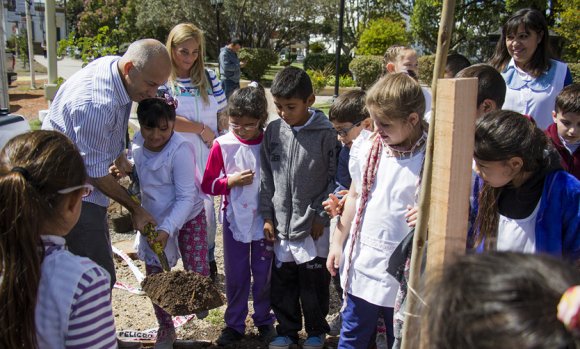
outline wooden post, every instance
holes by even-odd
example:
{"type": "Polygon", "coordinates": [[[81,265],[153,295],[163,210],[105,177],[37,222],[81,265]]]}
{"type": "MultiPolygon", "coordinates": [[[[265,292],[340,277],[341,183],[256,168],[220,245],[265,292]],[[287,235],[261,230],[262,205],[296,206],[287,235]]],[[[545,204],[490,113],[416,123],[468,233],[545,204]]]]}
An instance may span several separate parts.
{"type": "Polygon", "coordinates": [[[434,130],[435,134],[431,194],[431,213],[430,218],[427,260],[425,273],[429,277],[436,271],[454,259],[458,255],[464,255],[466,246],[466,235],[468,227],[469,200],[471,180],[478,84],[476,78],[466,78],[464,79],[441,79],[438,84],[437,99],[437,111],[438,119],[434,130]]]}
{"type": "Polygon", "coordinates": [[[430,200],[432,176],[432,161],[434,145],[434,130],[437,120],[436,105],[437,85],[438,79],[443,77],[449,48],[454,20],[455,0],[443,0],[442,9],[433,77],[432,86],[432,114],[426,148],[425,161],[423,172],[421,190],[419,201],[419,216],[418,216],[413,244],[408,289],[412,292],[408,292],[406,302],[406,314],[403,328],[401,349],[414,349],[410,342],[410,338],[416,338],[419,333],[412,333],[418,323],[417,318],[417,295],[413,292],[418,288],[424,249],[427,238],[427,230],[430,214],[430,200]]]}

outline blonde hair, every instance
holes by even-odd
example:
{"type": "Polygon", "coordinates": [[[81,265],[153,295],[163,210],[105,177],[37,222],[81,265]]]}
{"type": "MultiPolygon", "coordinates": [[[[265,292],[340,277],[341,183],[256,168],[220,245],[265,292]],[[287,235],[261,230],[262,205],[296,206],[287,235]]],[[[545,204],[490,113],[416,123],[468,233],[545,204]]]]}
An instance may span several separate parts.
{"type": "Polygon", "coordinates": [[[420,84],[405,73],[392,73],[383,77],[374,84],[367,93],[366,102],[367,108],[374,108],[378,113],[377,117],[391,120],[396,119],[407,120],[408,116],[413,113],[417,113],[422,120],[425,110],[425,99],[420,84]]]}
{"type": "Polygon", "coordinates": [[[177,68],[173,56],[173,48],[191,39],[193,39],[199,43],[199,54],[190,71],[191,84],[198,88],[203,101],[205,104],[209,103],[208,90],[211,86],[206,75],[204,59],[205,53],[205,41],[203,31],[196,26],[190,23],[182,23],[175,26],[170,32],[167,39],[166,47],[171,57],[172,65],[172,70],[169,79],[170,86],[172,91],[175,91],[175,82],[177,78],[176,74],[177,68]]]}
{"type": "Polygon", "coordinates": [[[395,63],[399,60],[400,60],[403,55],[404,52],[409,51],[416,53],[416,51],[412,48],[408,46],[400,45],[393,45],[388,48],[385,52],[383,57],[383,61],[385,68],[388,63],[395,63]]]}

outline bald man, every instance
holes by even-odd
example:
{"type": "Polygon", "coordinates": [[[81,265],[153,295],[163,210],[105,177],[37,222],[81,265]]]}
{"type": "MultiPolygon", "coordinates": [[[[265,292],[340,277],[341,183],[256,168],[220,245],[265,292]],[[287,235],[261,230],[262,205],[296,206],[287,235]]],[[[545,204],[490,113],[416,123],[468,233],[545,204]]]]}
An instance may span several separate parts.
{"type": "Polygon", "coordinates": [[[130,198],[126,191],[109,173],[109,167],[113,162],[122,172],[129,172],[131,166],[125,155],[125,141],[132,102],[139,102],[144,99],[156,96],[157,88],[166,82],[171,70],[170,58],[164,45],[157,40],[146,39],[133,42],[123,56],[108,56],[97,59],[75,74],[61,86],[42,125],[42,129],[54,129],[67,135],[77,146],[83,157],[89,178],[89,183],[95,187],[94,191],[83,199],[79,221],[65,238],[70,251],[76,255],[88,257],[101,266],[110,274],[111,288],[116,280],[107,219],[107,209],[110,197],[131,211],[134,228],[143,231],[143,227],[150,222],[155,224],[154,218],[144,209],[130,198]]]}

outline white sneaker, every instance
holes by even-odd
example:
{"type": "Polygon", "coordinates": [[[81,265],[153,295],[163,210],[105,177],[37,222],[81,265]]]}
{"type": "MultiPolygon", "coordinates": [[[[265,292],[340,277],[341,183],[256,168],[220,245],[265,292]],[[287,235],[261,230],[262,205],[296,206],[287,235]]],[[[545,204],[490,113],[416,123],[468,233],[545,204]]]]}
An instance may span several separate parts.
{"type": "Polygon", "coordinates": [[[327,316],[327,321],[329,325],[330,329],[328,332],[329,337],[330,336],[336,336],[340,335],[340,333],[342,325],[342,318],[340,312],[337,312],[337,313],[327,316]]]}

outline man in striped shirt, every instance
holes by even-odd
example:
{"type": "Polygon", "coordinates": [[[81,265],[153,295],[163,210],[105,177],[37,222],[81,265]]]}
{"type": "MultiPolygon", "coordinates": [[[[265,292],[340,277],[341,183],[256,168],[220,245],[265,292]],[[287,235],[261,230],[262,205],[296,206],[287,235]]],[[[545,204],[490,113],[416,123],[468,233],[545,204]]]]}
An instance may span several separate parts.
{"type": "Polygon", "coordinates": [[[42,125],[42,129],[53,129],[64,133],[76,144],[83,157],[91,183],[97,189],[83,201],[80,219],[74,228],[66,237],[68,248],[74,254],[87,257],[103,267],[111,274],[111,287],[116,280],[107,221],[108,198],[115,200],[131,211],[134,228],[143,231],[143,227],[150,222],[155,224],[154,218],[138,204],[133,202],[125,190],[109,173],[108,168],[113,162],[121,171],[130,172],[131,166],[125,155],[125,140],[132,101],[139,102],[146,98],[155,97],[158,87],[166,82],[171,68],[170,58],[164,45],[157,40],[145,39],[132,43],[123,57],[109,56],[97,59],[75,74],[61,86],[42,125]]]}

